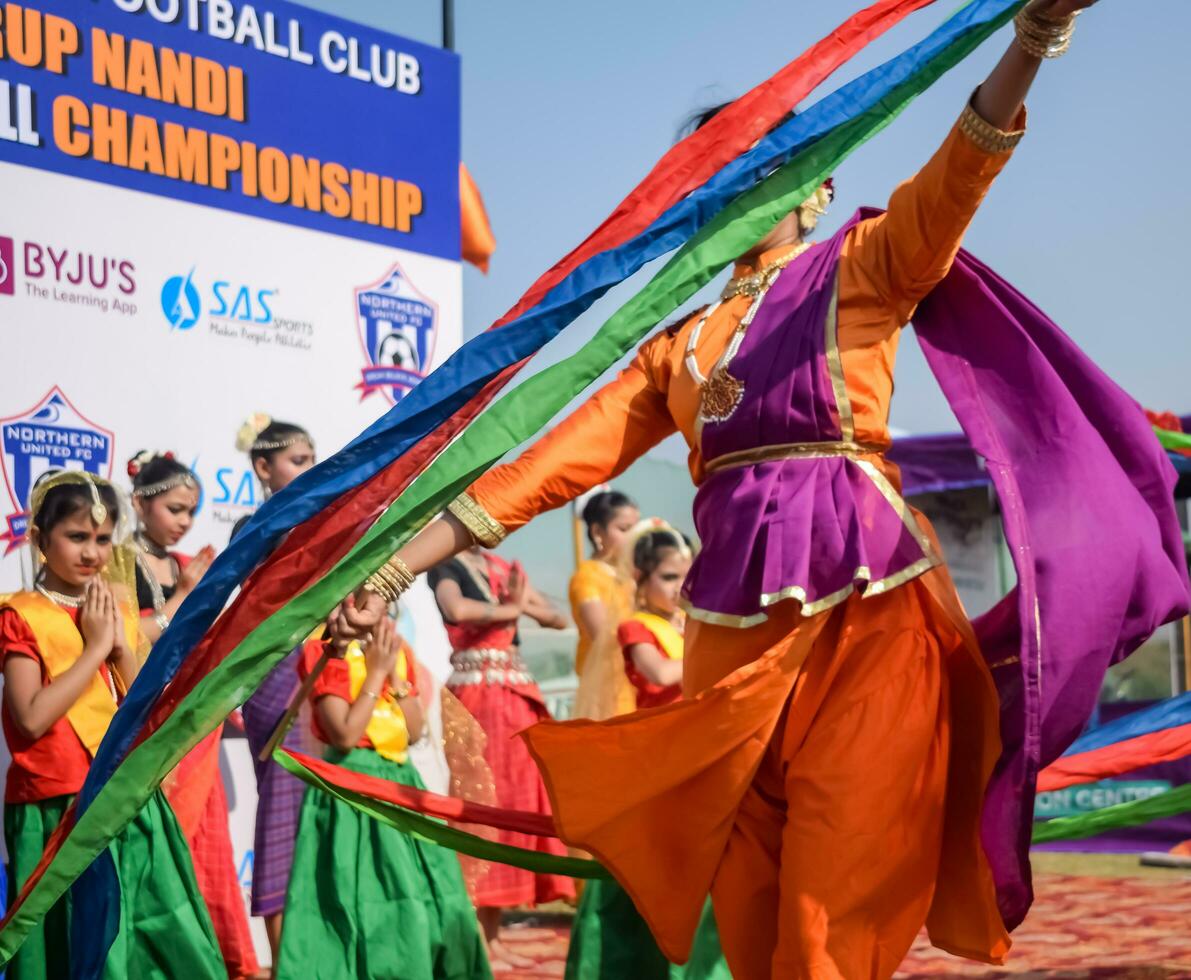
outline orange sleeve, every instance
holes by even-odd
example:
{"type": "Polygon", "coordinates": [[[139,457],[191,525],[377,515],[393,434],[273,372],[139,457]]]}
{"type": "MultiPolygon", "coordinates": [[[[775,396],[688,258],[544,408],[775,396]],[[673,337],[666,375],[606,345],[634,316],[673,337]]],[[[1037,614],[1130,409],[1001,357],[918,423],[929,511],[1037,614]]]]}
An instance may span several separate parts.
{"type": "Polygon", "coordinates": [[[633,360],[620,374],[542,438],[514,462],[493,468],[470,488],[469,495],[509,533],[524,525],[538,514],[558,507],[623,472],[630,464],[677,429],[666,404],[663,363],[673,341],[673,334],[664,331],[645,343],[633,360]]]}
{"type": "Polygon", "coordinates": [[[1012,132],[1003,132],[986,123],[969,105],[938,151],[918,174],[898,187],[892,195],[885,215],[856,226],[849,243],[849,258],[856,263],[875,291],[896,315],[899,323],[908,323],[916,306],[949,271],[971,220],[993,182],[1005,166],[1025,129],[1024,107],[1012,132]]]}

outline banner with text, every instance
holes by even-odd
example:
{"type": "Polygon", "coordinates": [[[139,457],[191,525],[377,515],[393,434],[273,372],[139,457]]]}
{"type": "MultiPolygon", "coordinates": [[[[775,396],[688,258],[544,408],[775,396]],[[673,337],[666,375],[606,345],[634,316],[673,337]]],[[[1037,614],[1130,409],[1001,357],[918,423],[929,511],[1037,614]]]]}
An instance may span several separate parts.
{"type": "MultiPolygon", "coordinates": [[[[4,378],[0,390],[0,593],[28,585],[27,506],[30,487],[49,468],[74,467],[104,475],[127,487],[126,461],[141,449],[171,450],[198,473],[204,490],[195,526],[178,547],[225,546],[232,524],[261,503],[261,488],[234,442],[241,420],[257,411],[302,425],[314,435],[320,457],[334,451],[417,384],[461,342],[459,62],[453,54],[279,0],[28,0],[0,4],[0,338],[4,378]]],[[[446,670],[446,641],[432,629],[414,639],[422,661],[446,670]]],[[[430,606],[415,621],[438,623],[430,606]]]]}

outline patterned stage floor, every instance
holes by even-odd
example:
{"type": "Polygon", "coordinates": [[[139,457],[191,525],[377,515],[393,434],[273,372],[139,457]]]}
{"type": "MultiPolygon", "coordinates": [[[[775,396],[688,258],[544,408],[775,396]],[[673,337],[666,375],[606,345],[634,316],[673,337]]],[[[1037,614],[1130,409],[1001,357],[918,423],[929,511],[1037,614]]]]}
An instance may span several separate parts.
{"type": "MultiPolygon", "coordinates": [[[[998,969],[965,962],[931,948],[922,936],[897,975],[904,980],[932,977],[994,978],[1007,977],[1035,980],[1046,978],[1128,978],[1132,980],[1191,980],[1191,873],[1168,872],[1142,877],[1044,873],[1037,875],[1037,900],[1030,918],[1015,935],[1015,945],[1007,966],[998,969]]],[[[535,962],[534,967],[498,972],[499,980],[562,977],[568,931],[565,923],[535,925],[531,923],[510,926],[503,935],[512,951],[535,962]]]]}

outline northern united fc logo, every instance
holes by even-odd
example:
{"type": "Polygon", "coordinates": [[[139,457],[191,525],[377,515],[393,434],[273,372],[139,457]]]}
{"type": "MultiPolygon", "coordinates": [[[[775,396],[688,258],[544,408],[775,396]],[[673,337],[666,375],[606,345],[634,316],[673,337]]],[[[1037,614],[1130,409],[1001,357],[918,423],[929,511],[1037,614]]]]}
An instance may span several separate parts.
{"type": "Polygon", "coordinates": [[[438,331],[438,306],[412,285],[399,265],[395,263],[386,275],[375,283],[355,290],[355,305],[358,328],[366,362],[358,388],[364,397],[380,390],[393,403],[399,401],[429,373],[438,331]]]}
{"type": "Polygon", "coordinates": [[[109,479],[113,464],[114,434],[83,417],[56,385],[33,407],[12,417],[0,419],[0,464],[13,510],[6,518],[7,528],[0,536],[0,542],[7,543],[6,554],[25,542],[28,528],[27,506],[31,487],[43,473],[51,469],[81,469],[109,479]]]}

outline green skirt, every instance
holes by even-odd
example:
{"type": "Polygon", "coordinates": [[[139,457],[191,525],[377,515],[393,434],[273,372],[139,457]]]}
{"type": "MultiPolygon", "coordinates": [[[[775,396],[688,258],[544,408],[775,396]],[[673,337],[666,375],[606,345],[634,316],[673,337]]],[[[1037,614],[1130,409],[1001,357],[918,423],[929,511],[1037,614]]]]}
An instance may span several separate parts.
{"type": "Polygon", "coordinates": [[[731,974],[723,957],[710,900],[706,904],[694,941],[690,960],[684,967],[670,963],[661,952],[627,892],[613,879],[594,879],[585,884],[572,932],[564,980],[618,980],[625,977],[648,980],[731,980],[731,974]]]}
{"type": "MultiPolygon", "coordinates": [[[[121,885],[120,928],[104,965],[104,980],[118,980],[180,976],[205,980],[225,980],[227,975],[211,921],[196,882],[189,848],[171,810],[158,791],[129,825],[109,845],[121,885]]],[[[5,805],[4,830],[9,857],[8,892],[11,901],[40,861],[45,846],[72,798],[63,796],[32,803],[5,805]]],[[[31,933],[7,967],[7,976],[16,980],[67,980],[70,976],[70,923],[71,899],[68,891],[31,933]]]]}
{"type": "MultiPolygon", "coordinates": [[[[374,980],[490,980],[492,975],[457,857],[450,851],[406,835],[315,789],[308,789],[302,807],[284,917],[277,974],[279,979],[346,980],[364,976],[374,980]]],[[[348,769],[424,789],[413,765],[387,761],[371,749],[358,748],[348,753],[328,752],[327,759],[348,769]]]]}

